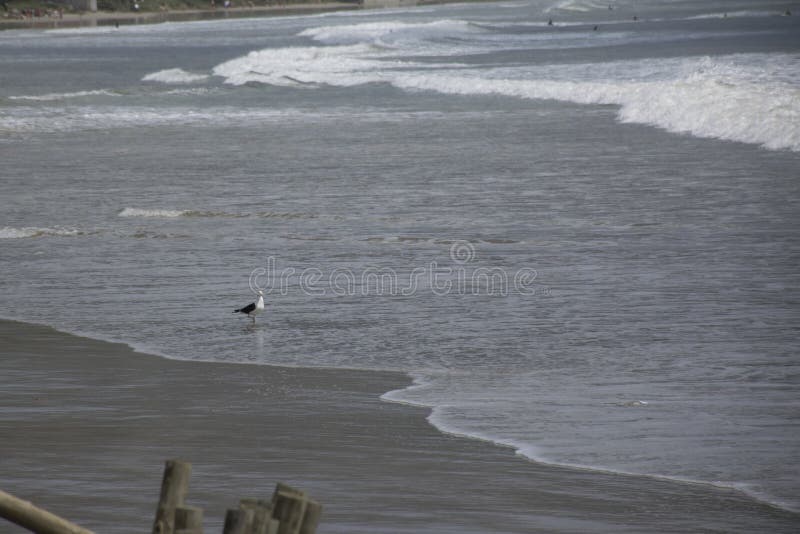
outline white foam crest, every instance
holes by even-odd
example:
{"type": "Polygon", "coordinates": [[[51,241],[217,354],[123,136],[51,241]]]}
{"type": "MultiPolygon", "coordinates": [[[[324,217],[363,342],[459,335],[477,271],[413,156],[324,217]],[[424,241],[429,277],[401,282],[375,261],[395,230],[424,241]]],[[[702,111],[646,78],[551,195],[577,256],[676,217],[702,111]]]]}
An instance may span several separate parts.
{"type": "Polygon", "coordinates": [[[102,89],[97,90],[82,91],[63,93],[52,93],[41,95],[29,95],[9,96],[8,100],[39,101],[55,101],[75,98],[79,98],[93,96],[119,96],[119,94],[110,90],[102,89]]]}
{"type": "Polygon", "coordinates": [[[375,70],[381,65],[370,57],[379,51],[368,45],[360,45],[321,47],[297,47],[254,51],[245,56],[231,60],[214,67],[213,74],[224,77],[227,84],[240,85],[252,82],[283,86],[295,86],[304,84],[325,83],[340,85],[353,85],[370,82],[375,79],[375,70]]]}
{"type": "Polygon", "coordinates": [[[602,9],[607,10],[610,3],[596,0],[564,0],[544,10],[547,13],[557,11],[578,12],[583,13],[595,10],[602,9]]]}
{"type": "Polygon", "coordinates": [[[15,108],[9,111],[0,109],[0,132],[22,134],[34,132],[62,132],[108,130],[159,125],[190,125],[194,127],[210,127],[222,125],[262,124],[270,122],[285,124],[290,122],[295,124],[314,123],[321,121],[361,120],[366,121],[403,121],[431,114],[424,112],[397,112],[365,107],[344,107],[325,110],[316,110],[261,108],[240,108],[218,107],[200,109],[191,107],[147,108],[113,107],[101,108],[80,106],[65,108],[15,108]]]}
{"type": "Polygon", "coordinates": [[[298,34],[301,36],[310,37],[316,41],[328,44],[342,45],[364,43],[374,43],[386,45],[399,42],[416,41],[457,37],[469,33],[480,31],[477,27],[464,20],[444,20],[421,23],[411,23],[394,21],[384,22],[373,22],[350,25],[326,26],[306,29],[298,34]]]}
{"type": "Polygon", "coordinates": [[[209,76],[205,74],[198,74],[189,72],[179,68],[173,68],[158,71],[145,75],[142,79],[142,81],[151,81],[169,84],[185,84],[197,82],[205,80],[209,78],[209,76]]]}
{"type": "Polygon", "coordinates": [[[168,95],[183,95],[190,96],[203,95],[211,93],[212,91],[211,89],[204,87],[193,87],[195,88],[176,89],[172,89],[164,92],[163,94],[168,95]]]}
{"type": "Polygon", "coordinates": [[[18,239],[48,236],[74,236],[81,235],[84,233],[74,228],[57,227],[53,228],[49,227],[2,227],[0,230],[0,239],[18,239]]]}
{"type": "Polygon", "coordinates": [[[425,90],[464,95],[497,94],[523,98],[560,100],[582,104],[608,104],[620,106],[618,117],[621,122],[647,124],[677,133],[756,144],[772,150],[787,149],[800,152],[800,58],[785,54],[761,55],[757,54],[685,59],[644,60],[586,65],[560,65],[538,66],[534,69],[493,70],[461,69],[454,75],[438,64],[436,72],[430,64],[387,60],[387,50],[365,44],[336,46],[292,48],[257,51],[214,67],[214,73],[226,78],[225,82],[237,85],[253,82],[281,85],[322,84],[346,86],[375,82],[387,82],[406,90],[425,90]]]}
{"type": "MultiPolygon", "coordinates": [[[[101,25],[99,26],[85,26],[70,28],[64,28],[46,29],[42,32],[37,32],[40,33],[62,35],[83,35],[106,34],[117,33],[120,29],[113,26],[107,26],[101,25]]],[[[35,33],[30,34],[35,37],[35,33]]]]}
{"type": "Polygon", "coordinates": [[[205,108],[181,107],[159,108],[141,107],[91,106],[49,107],[35,108],[23,107],[0,110],[0,132],[26,133],[33,132],[64,132],[86,130],[102,130],[168,124],[208,126],[245,121],[272,121],[292,119],[307,120],[308,114],[295,110],[261,108],[257,109],[240,109],[224,107],[205,108]]]}
{"type": "MultiPolygon", "coordinates": [[[[495,29],[520,28],[549,28],[548,21],[542,20],[533,22],[518,21],[502,22],[484,22],[480,23],[480,27],[495,29]]],[[[589,24],[584,21],[571,22],[567,21],[558,21],[557,27],[585,27],[589,24]]],[[[604,20],[596,21],[601,24],[606,24],[624,22],[628,21],[604,20]]],[[[529,35],[528,38],[542,38],[553,39],[552,35],[548,34],[540,36],[529,35]]],[[[585,32],[579,34],[585,36],[585,32]]]]}
{"type": "Polygon", "coordinates": [[[714,138],[756,144],[772,150],[787,149],[800,152],[800,91],[795,83],[794,66],[799,60],[786,56],[779,58],[771,57],[769,61],[758,66],[746,65],[737,60],[728,62],[707,58],[683,65],[678,69],[665,64],[663,72],[649,67],[640,71],[640,79],[622,80],[617,76],[597,76],[597,81],[560,79],[503,79],[466,75],[399,75],[391,81],[406,90],[431,90],[448,94],[496,94],[524,98],[560,100],[584,104],[612,104],[620,106],[618,117],[621,122],[648,124],[677,133],[689,133],[698,137],[714,138]],[[783,61],[787,64],[776,70],[775,65],[783,61]]]}
{"type": "Polygon", "coordinates": [[[126,207],[121,211],[119,212],[118,216],[123,217],[163,218],[174,218],[186,215],[191,212],[187,210],[150,209],[145,209],[126,207]]]}
{"type": "Polygon", "coordinates": [[[774,16],[781,13],[773,11],[740,10],[742,11],[723,12],[709,13],[691,16],[687,17],[687,20],[696,20],[704,19],[725,18],[752,17],[765,17],[774,16]]]}

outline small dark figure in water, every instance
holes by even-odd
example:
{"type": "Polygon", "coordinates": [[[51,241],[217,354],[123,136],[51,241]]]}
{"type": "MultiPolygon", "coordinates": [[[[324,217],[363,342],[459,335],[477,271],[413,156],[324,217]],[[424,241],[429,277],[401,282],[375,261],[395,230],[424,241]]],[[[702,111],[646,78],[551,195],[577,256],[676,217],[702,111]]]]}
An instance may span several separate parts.
{"type": "Polygon", "coordinates": [[[548,22],[548,26],[553,26],[553,22],[552,19],[549,19],[548,22]]]}
{"type": "Polygon", "coordinates": [[[786,10],[784,14],[786,15],[784,16],[791,16],[791,12],[790,10],[786,10]]]}
{"type": "Polygon", "coordinates": [[[115,21],[115,28],[118,29],[119,27],[119,22],[117,21],[115,21]]]}
{"type": "Polygon", "coordinates": [[[593,28],[593,31],[597,31],[598,30],[598,26],[596,24],[593,28]]]}
{"type": "Polygon", "coordinates": [[[638,21],[638,16],[634,15],[633,17],[633,21],[638,21]]]}

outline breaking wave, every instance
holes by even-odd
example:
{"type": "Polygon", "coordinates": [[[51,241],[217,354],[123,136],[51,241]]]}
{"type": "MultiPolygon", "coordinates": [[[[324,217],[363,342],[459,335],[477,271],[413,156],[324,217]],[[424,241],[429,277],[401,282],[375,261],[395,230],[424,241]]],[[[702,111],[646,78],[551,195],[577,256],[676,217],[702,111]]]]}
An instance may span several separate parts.
{"type": "Polygon", "coordinates": [[[326,26],[307,29],[299,33],[300,36],[309,37],[321,43],[338,45],[357,44],[367,42],[389,46],[404,42],[417,42],[423,39],[434,39],[438,40],[461,36],[467,33],[476,31],[477,27],[465,20],[438,20],[433,22],[417,23],[395,22],[375,22],[350,25],[326,26]]]}
{"type": "Polygon", "coordinates": [[[191,125],[200,127],[224,124],[240,124],[244,122],[289,121],[306,121],[319,119],[320,114],[291,109],[212,107],[198,107],[180,106],[165,108],[125,106],[71,106],[65,107],[48,106],[44,107],[23,107],[0,109],[0,131],[21,133],[36,132],[66,132],[84,130],[101,130],[170,124],[175,125],[191,125]]]}
{"type": "Polygon", "coordinates": [[[126,207],[117,214],[121,217],[132,217],[155,218],[174,218],[187,215],[192,212],[185,210],[148,209],[126,207]]]}
{"type": "Polygon", "coordinates": [[[544,10],[546,13],[554,11],[576,12],[583,13],[596,10],[606,9],[609,4],[607,1],[601,1],[597,0],[593,1],[581,0],[564,0],[544,10]]]}
{"type": "Polygon", "coordinates": [[[118,217],[135,218],[167,218],[192,217],[245,218],[250,217],[272,219],[310,219],[317,218],[318,214],[298,212],[276,212],[272,211],[251,213],[243,212],[210,211],[192,210],[157,209],[147,209],[126,207],[118,213],[118,217]]]}
{"type": "Polygon", "coordinates": [[[359,45],[320,47],[295,47],[254,51],[245,56],[220,64],[213,69],[214,74],[225,78],[227,84],[238,85],[254,82],[279,86],[294,86],[302,84],[327,83],[338,85],[355,85],[372,82],[375,78],[374,71],[377,65],[370,55],[378,51],[368,43],[359,45]]]}
{"type": "Polygon", "coordinates": [[[188,72],[179,68],[173,68],[155,72],[145,75],[142,79],[142,81],[148,81],[159,82],[169,84],[184,84],[193,83],[206,80],[210,77],[205,74],[199,74],[188,72]]]}
{"type": "Polygon", "coordinates": [[[676,133],[688,133],[698,137],[712,138],[756,144],[772,150],[787,149],[800,152],[800,90],[794,80],[800,60],[789,55],[780,57],[755,57],[705,58],[677,61],[664,60],[654,69],[641,62],[607,65],[607,71],[591,80],[569,72],[576,67],[565,68],[562,73],[552,72],[551,79],[456,76],[401,76],[393,84],[408,90],[430,90],[442,93],[467,95],[494,94],[524,98],[560,100],[582,104],[611,104],[621,106],[617,116],[620,122],[652,125],[676,133]],[[616,79],[609,74],[616,69],[623,70],[630,75],[628,80],[616,79]]]}
{"type": "Polygon", "coordinates": [[[8,100],[37,101],[55,101],[94,96],[119,96],[119,93],[105,89],[101,89],[97,90],[83,91],[63,93],[52,93],[41,95],[29,95],[9,96],[8,100]]]}
{"type": "Polygon", "coordinates": [[[142,218],[163,218],[194,217],[227,217],[231,218],[242,217],[246,217],[247,215],[222,212],[209,211],[189,210],[153,209],[144,209],[138,208],[126,207],[118,213],[118,216],[133,218],[137,217],[142,218]]]}
{"type": "MultiPolygon", "coordinates": [[[[549,65],[532,68],[470,68],[454,63],[436,64],[397,60],[397,51],[389,52],[372,41],[397,25],[375,24],[317,28],[302,33],[333,42],[344,42],[365,39],[367,43],[257,51],[214,67],[214,74],[225,78],[226,83],[240,85],[250,82],[279,85],[322,84],[344,87],[370,83],[388,83],[407,91],[429,91],[457,95],[482,95],[493,94],[521,98],[558,100],[581,104],[619,106],[619,122],[651,125],[675,133],[755,144],[768,149],[800,151],[800,57],[788,54],[745,54],[711,57],[634,60],[586,65],[549,65]]],[[[408,55],[422,51],[409,47],[408,55]]]]}
{"type": "Polygon", "coordinates": [[[49,236],[74,236],[83,235],[85,232],[72,228],[57,227],[53,228],[45,227],[23,227],[19,228],[13,227],[2,227],[0,230],[0,239],[16,239],[31,238],[49,236]]]}

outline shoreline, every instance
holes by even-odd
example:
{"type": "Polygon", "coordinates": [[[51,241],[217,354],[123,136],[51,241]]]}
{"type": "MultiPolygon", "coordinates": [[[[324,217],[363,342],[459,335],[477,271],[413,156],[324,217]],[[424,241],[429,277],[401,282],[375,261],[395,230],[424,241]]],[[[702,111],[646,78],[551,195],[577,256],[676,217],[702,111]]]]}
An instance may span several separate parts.
{"type": "Polygon", "coordinates": [[[290,2],[278,5],[223,7],[204,9],[167,9],[159,11],[143,11],[139,12],[127,11],[105,11],[70,13],[63,13],[60,18],[42,17],[27,19],[0,18],[0,31],[21,29],[38,30],[124,25],[156,24],[167,22],[180,22],[306,15],[311,15],[342,11],[374,10],[379,9],[404,8],[452,3],[490,2],[495,0],[386,0],[385,4],[378,5],[378,1],[365,5],[363,1],[321,0],[317,2],[294,3],[290,2]]]}
{"type": "Polygon", "coordinates": [[[134,351],[130,347],[62,333],[50,327],[0,320],[0,339],[4,348],[0,364],[0,429],[6,438],[0,444],[3,488],[97,532],[127,532],[145,527],[152,518],[163,460],[178,456],[195,464],[191,504],[205,507],[209,531],[214,531],[224,509],[240,497],[266,495],[278,479],[306,490],[326,506],[320,532],[568,532],[576,529],[597,532],[639,531],[665,520],[691,528],[716,524],[720,530],[790,532],[799,516],[754,500],[734,490],[540,464],[516,456],[512,449],[481,441],[444,434],[427,422],[428,409],[379,400],[380,395],[411,383],[403,373],[279,367],[171,360],[134,351]]]}
{"type": "Polygon", "coordinates": [[[363,9],[361,5],[353,2],[326,1],[318,3],[301,3],[267,6],[237,7],[210,9],[195,9],[135,12],[115,12],[105,11],[74,13],[64,13],[62,18],[52,18],[42,17],[31,19],[0,19],[0,30],[29,29],[57,29],[122,25],[156,24],[166,22],[180,22],[206,20],[216,20],[316,14],[339,11],[363,9]]]}

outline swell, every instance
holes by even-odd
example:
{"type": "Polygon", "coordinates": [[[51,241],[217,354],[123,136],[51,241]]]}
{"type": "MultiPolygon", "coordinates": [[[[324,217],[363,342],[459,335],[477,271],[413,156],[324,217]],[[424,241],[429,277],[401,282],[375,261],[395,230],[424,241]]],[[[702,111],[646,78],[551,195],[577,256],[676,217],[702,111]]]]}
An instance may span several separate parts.
{"type": "Polygon", "coordinates": [[[6,97],[10,100],[25,101],[38,101],[47,102],[72,99],[99,96],[120,96],[121,93],[106,89],[99,89],[97,90],[80,91],[63,93],[51,93],[40,95],[24,95],[12,96],[6,97]]]}
{"type": "Polygon", "coordinates": [[[202,210],[193,210],[189,209],[185,210],[154,208],[142,208],[126,207],[118,213],[118,217],[130,218],[174,219],[183,217],[206,218],[255,218],[278,219],[313,219],[319,216],[313,213],[301,212],[272,211],[252,212],[234,212],[202,210]]]}
{"type": "Polygon", "coordinates": [[[6,227],[0,228],[0,239],[19,239],[54,236],[69,237],[85,235],[91,232],[84,231],[75,228],[59,227],[6,227]]]}

